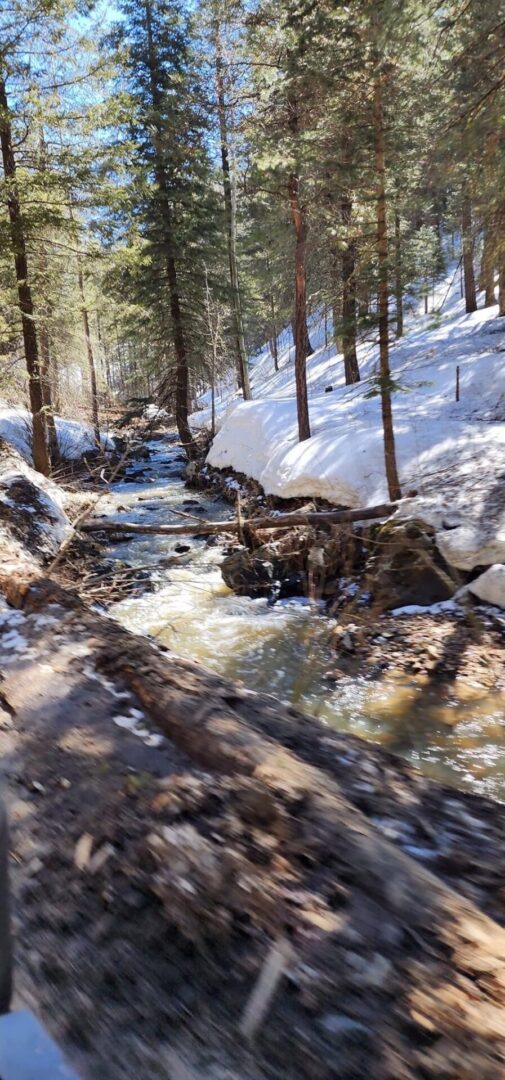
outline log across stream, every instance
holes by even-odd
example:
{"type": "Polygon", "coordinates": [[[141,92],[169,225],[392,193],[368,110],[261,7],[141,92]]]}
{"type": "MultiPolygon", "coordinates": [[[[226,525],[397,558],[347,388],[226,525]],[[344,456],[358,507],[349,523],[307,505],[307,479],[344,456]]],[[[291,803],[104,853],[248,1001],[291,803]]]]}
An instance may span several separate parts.
{"type": "MultiPolygon", "coordinates": [[[[145,568],[150,565],[154,589],[112,605],[111,614],[134,632],[150,634],[182,656],[199,661],[218,674],[241,680],[245,686],[271,694],[324,720],[334,728],[374,739],[433,775],[483,793],[503,797],[505,782],[503,773],[504,743],[499,721],[503,713],[503,697],[474,693],[459,701],[449,699],[442,721],[439,690],[429,691],[414,676],[396,681],[368,681],[361,676],[335,680],[334,621],[299,597],[269,605],[266,599],[253,600],[232,594],[222,580],[219,565],[223,557],[223,541],[216,535],[200,539],[145,532],[111,541],[106,552],[112,561],[145,568]],[[167,567],[162,563],[175,554],[178,563],[167,567]]],[[[178,447],[155,440],[150,446],[151,461],[131,465],[128,476],[100,502],[100,513],[110,524],[132,522],[144,530],[184,523],[179,514],[225,522],[233,516],[229,505],[210,495],[186,489],[178,447]]]]}

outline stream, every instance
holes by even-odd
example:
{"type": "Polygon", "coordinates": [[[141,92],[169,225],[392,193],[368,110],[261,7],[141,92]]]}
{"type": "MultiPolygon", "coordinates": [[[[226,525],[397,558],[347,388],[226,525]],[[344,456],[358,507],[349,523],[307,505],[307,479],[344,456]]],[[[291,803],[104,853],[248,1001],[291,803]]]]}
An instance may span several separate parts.
{"type": "MultiPolygon", "coordinates": [[[[457,786],[500,799],[505,799],[505,717],[503,696],[470,687],[464,697],[441,702],[438,690],[427,691],[413,676],[391,679],[340,678],[337,685],[327,677],[336,664],[330,637],[336,622],[299,597],[270,604],[267,600],[235,596],[223,582],[219,568],[224,548],[217,538],[170,537],[148,534],[109,544],[107,557],[124,564],[143,568],[155,588],[109,606],[109,613],[131,631],[151,636],[182,656],[196,661],[223,676],[242,681],[249,688],[274,695],[339,729],[377,742],[404,757],[426,773],[457,786]],[[162,565],[166,559],[175,559],[171,566],[162,565]]],[[[181,523],[180,512],[214,520],[231,516],[230,505],[210,494],[188,490],[183,479],[184,459],[179,446],[170,437],[146,443],[151,458],[129,465],[126,476],[100,502],[99,513],[111,519],[156,523],[181,523]]]]}

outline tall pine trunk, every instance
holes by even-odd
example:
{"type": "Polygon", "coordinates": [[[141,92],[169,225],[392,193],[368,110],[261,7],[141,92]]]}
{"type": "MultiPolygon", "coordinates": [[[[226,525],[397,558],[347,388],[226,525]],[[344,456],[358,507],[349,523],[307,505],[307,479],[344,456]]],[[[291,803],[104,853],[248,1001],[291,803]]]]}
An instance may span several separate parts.
{"type": "Polygon", "coordinates": [[[399,211],[395,207],[395,291],[396,313],[396,337],[399,338],[403,336],[403,285],[402,262],[401,229],[401,224],[399,211]]]}
{"type": "MultiPolygon", "coordinates": [[[[356,350],[357,314],[356,291],[356,246],[353,237],[348,237],[341,258],[342,280],[342,344],[345,378],[346,385],[351,385],[360,381],[360,375],[356,350]]],[[[341,199],[341,216],[343,225],[350,231],[352,218],[352,201],[348,195],[343,195],[341,199]]]]}
{"type": "MultiPolygon", "coordinates": [[[[168,181],[163,154],[163,135],[155,119],[155,135],[153,139],[154,167],[162,212],[161,228],[169,297],[173,343],[176,362],[175,417],[179,436],[190,460],[196,456],[196,446],[189,424],[189,364],[179,291],[177,268],[174,249],[174,231],[168,181]]],[[[154,113],[158,113],[161,102],[160,80],[158,66],[158,59],[152,31],[152,13],[150,0],[145,0],[144,7],[146,18],[148,57],[151,96],[154,113]]]]}
{"type": "MultiPolygon", "coordinates": [[[[52,468],[60,463],[60,454],[54,414],[53,391],[53,365],[51,361],[51,348],[49,327],[52,310],[52,306],[46,294],[38,314],[38,338],[40,354],[40,370],[47,429],[48,448],[52,468]]],[[[41,173],[46,173],[46,147],[43,130],[41,127],[39,138],[38,168],[41,173]]],[[[46,283],[47,288],[49,270],[45,244],[41,242],[40,268],[42,281],[46,283]]]]}
{"type": "MultiPolygon", "coordinates": [[[[306,356],[308,357],[314,353],[314,350],[311,343],[308,328],[306,306],[305,311],[303,332],[306,356]]],[[[291,320],[291,325],[293,340],[294,343],[296,340],[296,314],[291,320]]]]}
{"type": "MultiPolygon", "coordinates": [[[[270,309],[271,341],[271,347],[272,357],[274,361],[274,368],[276,372],[279,370],[278,355],[278,346],[277,342],[278,332],[276,311],[274,294],[272,288],[269,287],[268,297],[270,309]]],[[[267,254],[266,267],[270,279],[270,262],[267,254]]]]}
{"type": "Polygon", "coordinates": [[[230,166],[230,160],[223,62],[219,21],[215,19],[214,28],[214,36],[216,79],[220,133],[222,173],[230,281],[234,322],[236,358],[238,376],[244,399],[248,400],[252,397],[249,379],[241,303],[236,246],[236,193],[230,166]]]}
{"type": "Polygon", "coordinates": [[[373,107],[377,182],[377,246],[378,268],[378,308],[381,406],[384,442],[385,466],[389,497],[393,501],[402,497],[397,468],[391,397],[391,378],[389,360],[388,291],[388,245],[385,176],[386,172],[385,157],[385,135],[382,90],[382,76],[378,72],[375,78],[373,107]]]}
{"type": "Polygon", "coordinates": [[[95,360],[93,350],[90,331],[88,310],[86,304],[84,282],[81,257],[78,253],[77,258],[78,282],[81,301],[81,312],[87,357],[90,387],[92,414],[92,420],[96,445],[100,448],[100,430],[98,400],[98,395],[95,360]]]}
{"type": "Polygon", "coordinates": [[[18,302],[21,319],[26,366],[28,375],[30,404],[33,434],[32,445],[34,466],[38,471],[47,476],[50,472],[50,462],[47,441],[47,430],[41,374],[39,351],[34,318],[34,305],[29,281],[25,234],[18,189],[16,179],[16,165],[13,148],[12,133],[5,82],[0,77],[0,138],[3,166],[7,189],[7,204],[17,286],[18,302]]]}
{"type": "Polygon", "coordinates": [[[483,248],[480,269],[479,284],[479,288],[485,292],[485,307],[493,306],[496,302],[494,278],[494,258],[495,254],[494,247],[493,228],[491,222],[487,221],[484,230],[483,248]]]}
{"type": "Polygon", "coordinates": [[[40,368],[41,380],[46,419],[49,455],[53,467],[60,462],[60,454],[53,408],[51,380],[51,357],[49,333],[47,322],[47,312],[44,312],[39,322],[40,368]]]}
{"type": "Polygon", "coordinates": [[[499,293],[498,297],[499,309],[499,316],[501,317],[505,316],[505,250],[502,250],[500,254],[499,269],[499,293]]]}
{"type": "Polygon", "coordinates": [[[471,204],[468,192],[464,189],[462,204],[462,234],[463,256],[464,293],[465,297],[465,309],[468,314],[477,310],[477,300],[474,269],[474,240],[472,226],[471,204]]]}
{"type": "Polygon", "coordinates": [[[290,208],[295,234],[295,323],[294,328],[295,350],[295,376],[299,440],[303,441],[310,438],[310,428],[306,374],[307,346],[306,297],[305,253],[306,243],[306,227],[305,212],[300,200],[298,175],[293,173],[289,176],[288,191],[290,208]]]}

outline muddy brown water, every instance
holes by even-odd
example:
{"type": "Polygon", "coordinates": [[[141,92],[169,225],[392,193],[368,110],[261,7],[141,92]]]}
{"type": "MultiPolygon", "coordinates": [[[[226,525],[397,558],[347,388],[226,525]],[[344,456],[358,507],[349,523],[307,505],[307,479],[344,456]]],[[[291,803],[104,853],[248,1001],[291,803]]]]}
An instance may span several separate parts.
{"type": "MultiPolygon", "coordinates": [[[[219,565],[223,557],[223,547],[211,541],[186,538],[178,539],[148,534],[109,545],[109,557],[129,565],[150,567],[155,589],[113,605],[109,612],[131,631],[151,635],[178,654],[198,661],[219,674],[242,681],[249,688],[272,694],[337,728],[375,741],[406,758],[423,771],[446,782],[503,800],[505,796],[505,705],[503,693],[492,694],[476,681],[453,690],[444,697],[420,678],[399,675],[372,681],[363,677],[341,679],[336,685],[327,679],[336,661],[330,638],[336,622],[300,598],[270,604],[265,600],[235,596],[222,581],[219,565]],[[157,564],[177,554],[177,562],[168,568],[157,564]]],[[[169,442],[153,441],[150,461],[131,465],[126,479],[115,486],[99,508],[103,515],[140,522],[178,523],[177,511],[214,519],[230,516],[230,506],[206,493],[189,492],[184,483],[179,448],[169,442]]]]}

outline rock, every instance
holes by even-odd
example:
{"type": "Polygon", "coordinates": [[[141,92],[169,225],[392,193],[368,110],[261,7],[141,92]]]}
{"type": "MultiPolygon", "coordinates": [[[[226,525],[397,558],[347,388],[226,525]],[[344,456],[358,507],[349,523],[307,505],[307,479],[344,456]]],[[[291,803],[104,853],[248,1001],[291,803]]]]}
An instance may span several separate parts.
{"type": "Polygon", "coordinates": [[[419,520],[413,519],[397,521],[393,519],[372,529],[370,546],[372,553],[367,564],[366,571],[373,584],[374,599],[379,607],[385,610],[415,604],[426,606],[452,597],[458,584],[435,544],[435,529],[419,520]]]}
{"type": "Polygon", "coordinates": [[[505,609],[505,565],[497,563],[490,567],[482,574],[468,585],[468,589],[476,597],[485,602],[505,609]]]}
{"type": "Polygon", "coordinates": [[[221,565],[221,571],[223,579],[228,586],[239,595],[246,595],[252,597],[270,596],[272,592],[274,583],[274,567],[272,562],[261,557],[258,553],[261,549],[253,554],[243,547],[235,551],[225,559],[221,565]]]}
{"type": "Polygon", "coordinates": [[[319,1024],[326,1034],[343,1042],[361,1042],[362,1039],[368,1039],[371,1035],[371,1029],[362,1023],[340,1013],[326,1013],[319,1019],[319,1024]]]}
{"type": "Polygon", "coordinates": [[[361,957],[357,953],[355,959],[361,963],[357,964],[353,963],[351,966],[355,967],[356,971],[353,981],[356,985],[370,989],[381,990],[385,988],[390,978],[393,969],[393,965],[386,957],[379,953],[374,953],[371,959],[361,957]]]}

